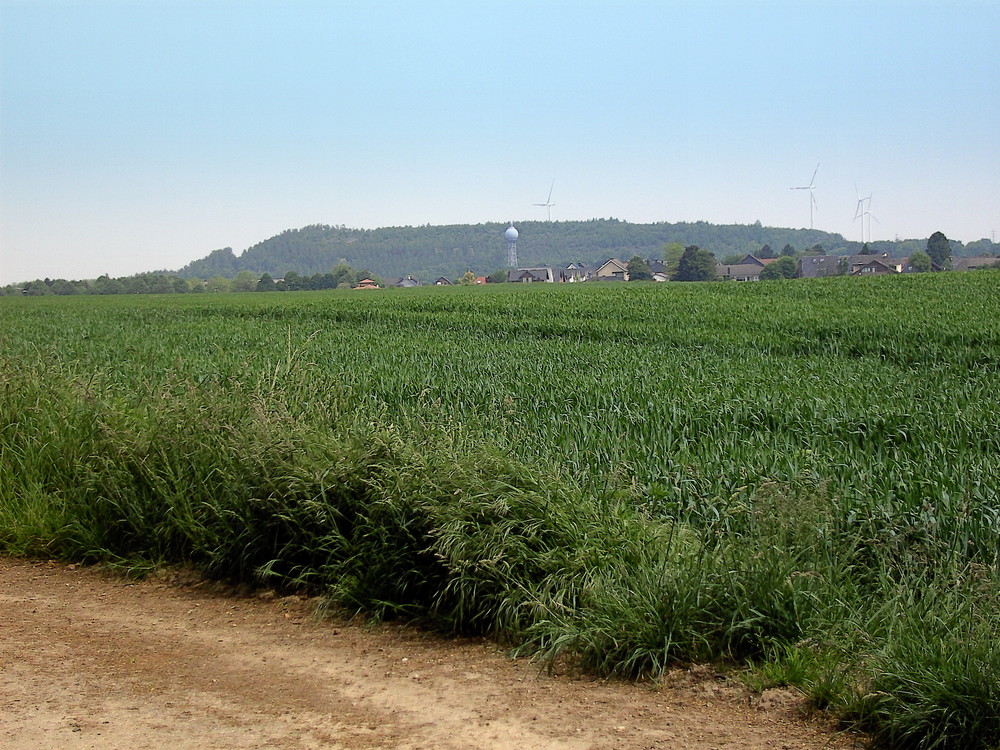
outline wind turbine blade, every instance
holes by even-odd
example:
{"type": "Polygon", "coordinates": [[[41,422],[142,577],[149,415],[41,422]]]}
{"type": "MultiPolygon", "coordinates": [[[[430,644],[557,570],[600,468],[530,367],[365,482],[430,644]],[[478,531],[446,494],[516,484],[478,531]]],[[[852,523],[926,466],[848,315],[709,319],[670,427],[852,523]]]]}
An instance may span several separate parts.
{"type": "Polygon", "coordinates": [[[809,187],[812,187],[814,184],[816,174],[818,173],[819,163],[818,163],[816,168],[810,181],[809,187]]]}
{"type": "Polygon", "coordinates": [[[551,204],[551,200],[554,187],[554,178],[553,180],[550,187],[550,191],[548,195],[547,202],[550,206],[554,204],[551,204]]]}

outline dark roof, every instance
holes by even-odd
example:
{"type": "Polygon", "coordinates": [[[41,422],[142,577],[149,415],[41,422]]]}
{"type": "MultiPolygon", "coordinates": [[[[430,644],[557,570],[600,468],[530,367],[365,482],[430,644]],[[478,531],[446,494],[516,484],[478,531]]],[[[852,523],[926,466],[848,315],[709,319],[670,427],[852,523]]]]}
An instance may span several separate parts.
{"type": "Polygon", "coordinates": [[[816,255],[812,256],[804,256],[799,259],[799,276],[805,278],[813,278],[837,275],[840,271],[840,264],[841,258],[837,256],[823,256],[816,255]]]}
{"type": "Polygon", "coordinates": [[[385,280],[385,286],[390,287],[412,287],[420,285],[418,280],[409,275],[404,277],[397,277],[385,280]]]}
{"type": "Polygon", "coordinates": [[[524,280],[543,282],[555,280],[555,275],[550,267],[536,267],[534,268],[520,268],[510,271],[508,278],[511,281],[523,282],[524,280]]]}
{"type": "Polygon", "coordinates": [[[979,256],[975,257],[955,258],[952,265],[953,270],[972,270],[981,268],[1000,267],[1000,258],[987,256],[979,256]]]}
{"type": "MultiPolygon", "coordinates": [[[[852,265],[851,272],[852,275],[858,275],[866,272],[877,273],[896,273],[895,266],[889,264],[879,257],[871,257],[868,261],[852,265]]],[[[868,256],[860,256],[863,258],[868,256]]]]}
{"type": "Polygon", "coordinates": [[[892,260],[891,259],[888,253],[883,253],[879,254],[860,254],[848,256],[849,257],[849,261],[852,265],[859,264],[865,264],[872,260],[877,260],[884,263],[892,260]]]}

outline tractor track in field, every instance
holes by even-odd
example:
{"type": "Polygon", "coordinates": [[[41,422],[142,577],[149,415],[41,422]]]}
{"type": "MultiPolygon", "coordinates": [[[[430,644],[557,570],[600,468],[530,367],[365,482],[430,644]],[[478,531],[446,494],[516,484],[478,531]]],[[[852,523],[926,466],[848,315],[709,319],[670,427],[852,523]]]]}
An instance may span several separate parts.
{"type": "Polygon", "coordinates": [[[657,684],[632,684],[541,672],[535,663],[509,659],[490,641],[445,639],[408,627],[314,618],[312,601],[262,591],[252,596],[173,570],[136,582],[84,567],[0,557],[0,746],[8,750],[151,749],[295,748],[441,750],[495,749],[538,750],[552,748],[637,750],[746,748],[787,750],[856,747],[856,740],[803,713],[803,701],[787,690],[751,697],[738,684],[699,670],[673,673],[657,684]]]}

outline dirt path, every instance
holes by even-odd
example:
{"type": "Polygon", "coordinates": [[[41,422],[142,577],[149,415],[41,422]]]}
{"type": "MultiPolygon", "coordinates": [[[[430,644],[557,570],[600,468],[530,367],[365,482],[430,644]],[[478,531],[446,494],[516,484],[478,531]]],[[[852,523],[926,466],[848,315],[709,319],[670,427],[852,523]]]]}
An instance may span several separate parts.
{"type": "Polygon", "coordinates": [[[9,750],[141,749],[290,748],[467,750],[473,748],[572,749],[847,748],[850,742],[802,719],[798,702],[786,693],[755,707],[738,687],[710,678],[679,680],[680,685],[651,687],[544,675],[530,662],[506,659],[490,642],[447,641],[403,627],[366,627],[310,617],[310,603],[297,598],[239,597],[214,591],[211,585],[171,580],[172,575],[133,583],[86,568],[0,558],[0,746],[9,750]]]}

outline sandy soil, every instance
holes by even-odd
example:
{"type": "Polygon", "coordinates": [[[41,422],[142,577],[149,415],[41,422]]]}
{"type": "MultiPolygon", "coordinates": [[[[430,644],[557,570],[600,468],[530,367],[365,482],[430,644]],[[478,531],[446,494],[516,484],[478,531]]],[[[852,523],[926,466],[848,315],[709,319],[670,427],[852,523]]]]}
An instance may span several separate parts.
{"type": "Polygon", "coordinates": [[[752,698],[737,685],[705,672],[677,673],[658,685],[638,685],[543,673],[530,661],[509,659],[488,641],[443,639],[403,626],[376,626],[312,617],[312,601],[268,593],[245,597],[173,572],[135,583],[87,568],[0,558],[0,746],[9,750],[275,748],[467,750],[471,748],[651,750],[655,748],[772,748],[781,750],[854,747],[853,741],[804,716],[801,699],[784,690],[752,698]]]}

